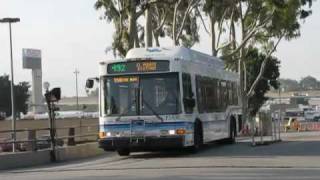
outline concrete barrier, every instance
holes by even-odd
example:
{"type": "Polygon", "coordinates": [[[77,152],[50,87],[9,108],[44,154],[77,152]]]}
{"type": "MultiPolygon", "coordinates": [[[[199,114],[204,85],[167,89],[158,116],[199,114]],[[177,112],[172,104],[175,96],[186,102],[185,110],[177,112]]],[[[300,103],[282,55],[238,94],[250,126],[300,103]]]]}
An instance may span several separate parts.
{"type": "Polygon", "coordinates": [[[46,150],[42,151],[32,152],[30,152],[8,153],[0,155],[0,168],[1,170],[5,169],[9,169],[27,167],[41,165],[50,163],[50,151],[46,150]]]}
{"type": "MultiPolygon", "coordinates": [[[[35,166],[47,164],[51,163],[50,158],[50,150],[41,150],[43,151],[31,152],[26,152],[10,153],[0,154],[0,170],[20,168],[35,166]]],[[[70,147],[66,147],[58,148],[56,154],[57,160],[60,161],[78,160],[79,159],[97,156],[99,155],[106,154],[102,149],[98,148],[98,144],[96,143],[86,143],[88,144],[84,144],[70,147]]]]}
{"type": "Polygon", "coordinates": [[[58,161],[62,161],[75,160],[79,159],[84,158],[92,157],[100,155],[105,154],[105,151],[102,149],[98,148],[98,144],[96,143],[86,143],[88,144],[83,144],[75,146],[71,146],[67,148],[63,148],[57,149],[57,154],[56,156],[58,161]]]}

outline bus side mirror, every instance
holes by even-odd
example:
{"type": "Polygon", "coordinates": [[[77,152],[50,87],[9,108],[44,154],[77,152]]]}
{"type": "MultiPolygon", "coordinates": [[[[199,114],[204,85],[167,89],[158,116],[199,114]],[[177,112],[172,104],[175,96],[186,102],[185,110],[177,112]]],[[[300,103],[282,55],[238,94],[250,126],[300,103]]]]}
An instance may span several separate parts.
{"type": "Polygon", "coordinates": [[[184,98],[183,100],[185,105],[188,107],[193,108],[195,107],[195,99],[193,98],[184,98]]]}
{"type": "Polygon", "coordinates": [[[92,79],[88,79],[86,82],[86,88],[91,89],[92,88],[94,84],[94,80],[92,79]]]}

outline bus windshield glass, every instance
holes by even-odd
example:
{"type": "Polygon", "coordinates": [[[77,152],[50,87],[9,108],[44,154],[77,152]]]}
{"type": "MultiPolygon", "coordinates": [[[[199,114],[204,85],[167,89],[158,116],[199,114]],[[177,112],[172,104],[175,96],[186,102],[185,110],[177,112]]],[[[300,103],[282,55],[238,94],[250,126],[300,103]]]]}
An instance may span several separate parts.
{"type": "Polygon", "coordinates": [[[119,76],[110,76],[103,79],[102,89],[103,87],[102,101],[103,101],[101,109],[103,115],[112,116],[123,116],[146,115],[155,115],[176,114],[180,112],[180,101],[178,77],[178,73],[167,73],[165,74],[147,74],[141,75],[119,76]]]}

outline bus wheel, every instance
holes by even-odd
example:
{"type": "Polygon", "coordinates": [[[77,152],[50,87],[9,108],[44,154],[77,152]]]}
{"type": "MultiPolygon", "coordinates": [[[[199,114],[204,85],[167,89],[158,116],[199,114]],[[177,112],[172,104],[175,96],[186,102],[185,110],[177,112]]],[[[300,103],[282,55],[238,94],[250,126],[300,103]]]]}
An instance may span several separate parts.
{"type": "Polygon", "coordinates": [[[227,142],[228,144],[232,144],[235,143],[236,133],[236,126],[235,121],[232,117],[231,119],[230,124],[229,139],[228,137],[227,142]]]}
{"type": "Polygon", "coordinates": [[[130,150],[128,149],[121,149],[117,150],[117,151],[120,156],[129,156],[130,154],[130,150]]]}
{"type": "Polygon", "coordinates": [[[196,152],[200,149],[203,144],[203,133],[202,126],[200,121],[196,121],[194,127],[194,146],[192,147],[192,151],[195,152],[196,152]]]}

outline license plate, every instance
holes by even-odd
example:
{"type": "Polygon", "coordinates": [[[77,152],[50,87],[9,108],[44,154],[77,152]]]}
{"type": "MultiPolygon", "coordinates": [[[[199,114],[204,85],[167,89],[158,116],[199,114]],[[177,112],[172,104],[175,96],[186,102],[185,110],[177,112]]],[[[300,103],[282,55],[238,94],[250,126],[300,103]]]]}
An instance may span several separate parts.
{"type": "Polygon", "coordinates": [[[133,120],[131,123],[131,137],[134,138],[144,138],[145,130],[145,124],[144,120],[133,120]]]}

